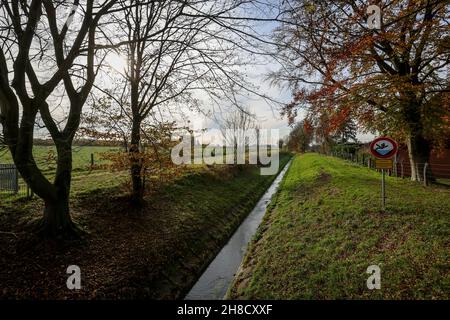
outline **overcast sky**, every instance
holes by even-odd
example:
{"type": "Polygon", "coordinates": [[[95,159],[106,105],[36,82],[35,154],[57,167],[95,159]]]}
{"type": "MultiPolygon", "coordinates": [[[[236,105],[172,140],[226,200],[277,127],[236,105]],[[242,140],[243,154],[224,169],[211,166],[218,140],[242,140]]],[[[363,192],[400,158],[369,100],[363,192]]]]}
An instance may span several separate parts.
{"type": "MultiPolygon", "coordinates": [[[[241,71],[253,85],[256,91],[263,95],[268,96],[282,104],[278,105],[268,104],[262,97],[255,94],[246,93],[247,97],[240,100],[242,106],[256,115],[259,126],[263,129],[279,129],[279,136],[282,138],[289,134],[290,128],[287,124],[287,119],[283,119],[280,115],[280,109],[281,105],[291,102],[292,94],[291,89],[271,85],[267,78],[268,73],[276,70],[280,67],[273,59],[260,57],[254,60],[256,64],[247,64],[241,71]]],[[[181,125],[187,125],[187,120],[194,128],[213,129],[218,127],[211,118],[206,117],[194,111],[190,111],[186,109],[179,113],[171,113],[171,116],[165,115],[170,118],[171,117],[181,125]]],[[[196,93],[199,99],[203,101],[203,107],[205,111],[213,110],[217,113],[231,109],[226,103],[218,108],[210,101],[205,93],[196,93]]],[[[269,39],[276,24],[264,22],[254,25],[254,30],[258,33],[258,37],[269,39]]],[[[112,54],[107,61],[115,70],[123,70],[126,65],[126,60],[122,57],[112,54]]],[[[368,135],[358,134],[358,139],[364,143],[373,139],[373,135],[368,135]]],[[[36,129],[36,137],[45,137],[48,135],[45,129],[36,129]]],[[[111,79],[99,77],[97,80],[101,86],[109,83],[111,79]]],[[[306,113],[300,111],[296,121],[301,121],[306,113]]],[[[272,13],[261,13],[260,11],[259,15],[269,15],[272,13]]],[[[85,112],[89,107],[89,105],[85,105],[85,112]]],[[[61,110],[61,114],[65,113],[61,110]]]]}
{"type": "MultiPolygon", "coordinates": [[[[288,125],[287,119],[281,117],[280,112],[281,105],[288,103],[292,101],[292,92],[289,88],[271,85],[266,76],[272,71],[278,70],[279,66],[277,62],[269,58],[265,57],[258,60],[258,64],[252,65],[248,65],[242,72],[246,74],[257,89],[259,93],[269,96],[273,99],[282,103],[278,106],[270,105],[261,97],[255,94],[251,95],[243,102],[243,106],[247,108],[257,116],[259,127],[266,129],[280,129],[280,138],[287,136],[291,129],[288,125]]],[[[189,116],[189,120],[195,125],[195,128],[212,129],[217,128],[217,124],[206,118],[194,113],[189,116]]],[[[261,38],[270,39],[273,30],[277,27],[277,23],[269,23],[266,22],[257,24],[254,28],[261,38]]],[[[368,134],[358,133],[357,138],[362,142],[367,142],[373,140],[374,135],[368,134]]],[[[305,116],[305,112],[301,110],[298,114],[297,121],[301,121],[305,116]]],[[[270,13],[265,14],[270,15],[270,13]]]]}

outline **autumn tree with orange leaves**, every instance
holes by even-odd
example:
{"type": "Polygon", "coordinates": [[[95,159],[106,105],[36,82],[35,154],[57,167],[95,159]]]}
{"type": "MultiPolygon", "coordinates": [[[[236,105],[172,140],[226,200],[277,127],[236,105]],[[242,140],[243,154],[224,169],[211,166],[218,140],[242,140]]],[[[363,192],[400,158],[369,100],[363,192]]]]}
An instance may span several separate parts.
{"type": "Polygon", "coordinates": [[[308,150],[309,146],[312,141],[312,129],[309,125],[307,121],[303,121],[296,123],[291,131],[287,140],[287,146],[290,151],[295,152],[304,153],[308,150]]]}
{"type": "Polygon", "coordinates": [[[381,9],[381,25],[377,28],[369,28],[367,22],[369,16],[367,7],[374,2],[349,0],[339,1],[310,1],[288,0],[283,2],[284,8],[281,26],[275,32],[275,40],[278,45],[275,55],[284,67],[270,76],[277,82],[287,82],[294,91],[294,101],[283,109],[292,122],[300,108],[307,110],[307,117],[312,124],[320,124],[325,114],[328,120],[327,130],[331,133],[349,118],[355,119],[364,130],[391,135],[407,145],[412,169],[412,180],[420,180],[424,163],[428,162],[431,150],[440,148],[450,136],[450,102],[449,98],[450,32],[449,22],[450,6],[448,1],[426,0],[381,1],[375,2],[381,9]]]}

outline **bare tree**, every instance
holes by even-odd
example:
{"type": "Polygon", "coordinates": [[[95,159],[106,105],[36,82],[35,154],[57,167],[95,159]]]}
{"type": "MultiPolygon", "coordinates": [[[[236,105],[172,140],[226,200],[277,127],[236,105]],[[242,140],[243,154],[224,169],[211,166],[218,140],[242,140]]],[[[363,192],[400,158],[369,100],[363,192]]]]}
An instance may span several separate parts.
{"type": "Polygon", "coordinates": [[[199,100],[195,98],[196,93],[202,92],[208,94],[211,99],[219,105],[226,99],[236,106],[238,91],[244,88],[252,89],[241,74],[239,68],[245,65],[245,58],[237,59],[241,46],[239,37],[234,36],[229,24],[223,20],[234,10],[245,3],[245,1],[218,1],[204,0],[194,2],[170,0],[154,2],[149,4],[145,1],[133,0],[134,7],[126,7],[116,17],[118,28],[117,33],[124,37],[123,42],[127,44],[118,51],[128,60],[128,68],[122,75],[123,79],[114,92],[98,89],[116,101],[131,121],[129,154],[131,162],[132,202],[138,206],[142,204],[144,191],[143,180],[143,169],[141,153],[141,143],[144,124],[148,122],[154,111],[184,105],[197,110],[201,108],[199,100]]]}
{"type": "MultiPolygon", "coordinates": [[[[230,111],[232,112],[224,113],[215,120],[218,124],[225,143],[227,147],[232,146],[234,154],[234,163],[237,163],[238,149],[240,147],[248,148],[252,142],[256,143],[259,149],[259,128],[256,123],[256,116],[249,111],[248,108],[241,107],[241,108],[230,111]],[[248,130],[255,129],[256,135],[255,137],[248,130]],[[251,141],[252,138],[257,141],[251,141]]],[[[229,151],[227,148],[227,154],[229,151]]],[[[257,153],[259,153],[258,149],[257,153]]]]}
{"type": "Polygon", "coordinates": [[[133,189],[132,196],[133,203],[139,206],[142,202],[144,189],[143,180],[143,164],[139,155],[141,142],[142,124],[152,110],[158,105],[173,98],[181,93],[172,81],[171,76],[176,68],[186,49],[185,41],[189,43],[190,32],[183,35],[175,33],[177,28],[182,28],[180,17],[185,7],[185,3],[176,1],[166,1],[154,2],[149,5],[142,1],[136,0],[136,6],[125,10],[123,23],[119,24],[130,42],[125,48],[125,55],[128,60],[128,68],[124,76],[127,95],[124,97],[128,100],[131,123],[130,151],[131,167],[131,176],[133,189]]]}
{"type": "Polygon", "coordinates": [[[0,10],[0,37],[2,41],[0,52],[0,121],[2,125],[5,142],[22,177],[35,193],[45,201],[45,208],[40,231],[49,236],[76,236],[76,228],[70,217],[69,204],[72,164],[72,142],[79,125],[83,106],[93,85],[98,69],[98,62],[95,58],[97,39],[96,32],[102,18],[116,4],[117,0],[108,0],[98,6],[94,0],[81,1],[77,0],[71,5],[60,1],[41,0],[25,1],[12,1],[2,0],[0,10]],[[38,113],[56,146],[57,154],[57,167],[54,181],[50,182],[43,174],[36,164],[32,151],[33,145],[34,127],[38,113]],[[60,123],[60,116],[49,103],[52,99],[52,95],[63,91],[68,107],[65,123],[60,123]]]}

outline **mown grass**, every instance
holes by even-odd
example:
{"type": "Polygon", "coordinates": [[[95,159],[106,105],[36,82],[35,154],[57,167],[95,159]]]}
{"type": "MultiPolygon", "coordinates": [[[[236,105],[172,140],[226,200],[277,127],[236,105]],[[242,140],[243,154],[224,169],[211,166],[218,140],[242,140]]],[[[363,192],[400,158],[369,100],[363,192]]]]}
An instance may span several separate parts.
{"type": "MultiPolygon", "coordinates": [[[[113,147],[91,146],[75,146],[72,148],[73,158],[73,168],[74,172],[89,171],[91,163],[91,154],[94,154],[94,161],[95,165],[106,164],[105,160],[101,159],[101,154],[110,151],[115,151],[118,149],[113,147]]],[[[56,163],[54,155],[56,155],[56,148],[53,146],[34,146],[33,151],[34,158],[39,168],[46,174],[53,174],[56,169],[56,163]]],[[[5,150],[0,153],[0,163],[13,163],[11,155],[9,151],[5,150]]]]}
{"type": "Polygon", "coordinates": [[[410,181],[392,177],[387,177],[387,210],[383,213],[380,209],[380,173],[338,159],[311,154],[295,158],[249,250],[239,273],[229,294],[229,298],[259,299],[450,299],[450,274],[449,269],[450,249],[450,192],[449,188],[426,187],[410,181]],[[369,290],[365,283],[369,276],[366,272],[369,265],[378,265],[381,269],[381,290],[369,290]]]}

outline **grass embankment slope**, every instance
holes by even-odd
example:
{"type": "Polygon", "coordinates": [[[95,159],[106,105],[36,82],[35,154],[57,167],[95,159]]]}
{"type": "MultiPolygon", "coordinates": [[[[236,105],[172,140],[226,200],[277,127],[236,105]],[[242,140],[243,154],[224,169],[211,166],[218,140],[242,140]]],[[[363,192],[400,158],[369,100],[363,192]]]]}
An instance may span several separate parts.
{"type": "MultiPolygon", "coordinates": [[[[23,229],[29,220],[42,216],[42,204],[36,200],[23,203],[19,202],[7,207],[0,205],[0,219],[1,231],[9,231],[0,235],[0,298],[75,299],[116,298],[165,299],[182,298],[263,194],[276,176],[261,176],[259,168],[252,166],[240,167],[222,166],[204,167],[190,169],[182,178],[164,186],[159,192],[147,197],[145,207],[137,212],[130,209],[124,196],[120,196],[117,189],[106,189],[78,195],[72,199],[72,216],[89,233],[83,243],[60,244],[31,238],[23,229]],[[82,280],[82,290],[72,292],[66,288],[66,268],[70,265],[77,265],[81,268],[82,280]]],[[[289,160],[289,156],[285,155],[280,159],[283,165],[289,160]]]]}
{"type": "Polygon", "coordinates": [[[228,294],[230,298],[257,299],[422,299],[450,299],[450,189],[423,186],[413,182],[392,177],[387,177],[387,209],[385,213],[380,212],[380,173],[338,159],[312,154],[307,154],[295,158],[271,206],[250,247],[239,274],[228,294]],[[369,276],[366,271],[369,265],[378,265],[381,269],[381,290],[368,290],[365,282],[369,276]]]}

